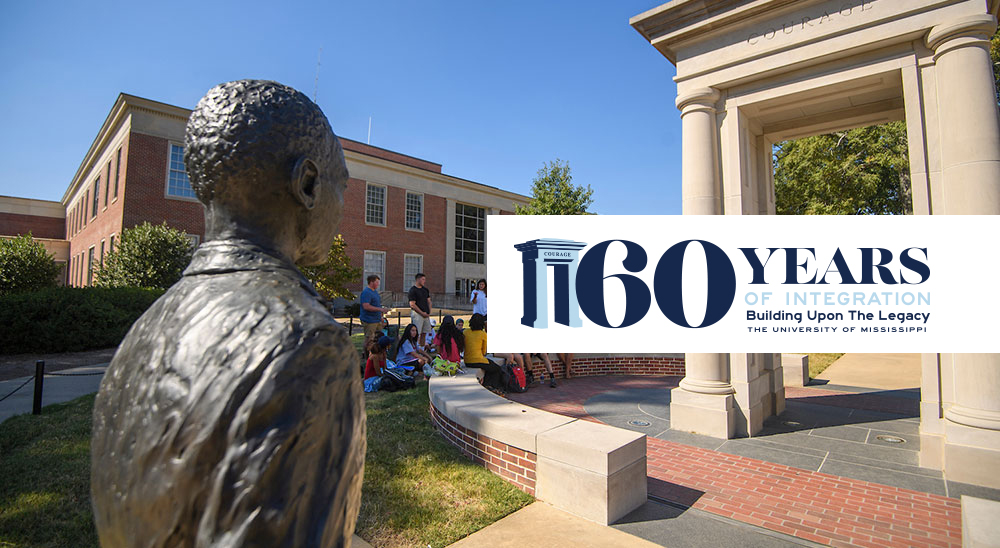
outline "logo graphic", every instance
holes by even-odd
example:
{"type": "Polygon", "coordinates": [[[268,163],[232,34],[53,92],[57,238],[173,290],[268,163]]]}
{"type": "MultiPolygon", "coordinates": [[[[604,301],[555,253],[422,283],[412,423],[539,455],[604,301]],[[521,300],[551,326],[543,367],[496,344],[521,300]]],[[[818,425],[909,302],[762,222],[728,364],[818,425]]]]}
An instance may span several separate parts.
{"type": "Polygon", "coordinates": [[[547,313],[548,309],[547,268],[552,265],[554,271],[554,300],[555,322],[570,327],[581,327],[582,323],[579,313],[576,285],[579,252],[587,243],[558,239],[535,239],[513,246],[521,252],[524,294],[522,324],[526,326],[543,329],[548,327],[547,313]]]}

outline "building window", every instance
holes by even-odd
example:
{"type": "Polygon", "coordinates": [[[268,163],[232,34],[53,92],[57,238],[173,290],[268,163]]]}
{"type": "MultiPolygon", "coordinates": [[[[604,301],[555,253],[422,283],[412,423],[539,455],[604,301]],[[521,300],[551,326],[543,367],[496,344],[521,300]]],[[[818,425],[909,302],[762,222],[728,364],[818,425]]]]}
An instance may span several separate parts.
{"type": "Polygon", "coordinates": [[[87,192],[81,205],[81,213],[84,213],[83,218],[83,226],[86,227],[87,223],[86,206],[90,199],[90,194],[87,192]]]}
{"type": "Polygon", "coordinates": [[[113,191],[113,199],[117,199],[118,195],[119,178],[120,174],[121,156],[122,150],[120,146],[117,151],[117,152],[114,182],[113,191]]]}
{"type": "Polygon", "coordinates": [[[386,287],[385,276],[385,252],[377,251],[366,251],[364,253],[364,270],[362,279],[366,280],[368,276],[374,274],[380,277],[382,281],[382,287],[386,287]]]}
{"type": "Polygon", "coordinates": [[[477,282],[475,279],[467,279],[457,278],[455,281],[455,294],[461,297],[469,297],[477,282]]]}
{"type": "Polygon", "coordinates": [[[112,234],[109,239],[109,247],[108,249],[109,253],[114,251],[115,239],[116,235],[112,234]]]}
{"type": "Polygon", "coordinates": [[[423,194],[406,192],[406,207],[405,228],[411,230],[423,231],[423,194]]]}
{"type": "Polygon", "coordinates": [[[92,212],[91,216],[95,218],[98,212],[100,198],[99,200],[100,182],[100,176],[95,181],[94,185],[93,194],[92,212]]]}
{"type": "Polygon", "coordinates": [[[104,203],[105,209],[108,205],[108,201],[111,177],[111,162],[110,159],[107,165],[106,179],[107,183],[104,190],[104,203]]]}
{"type": "Polygon", "coordinates": [[[100,248],[100,252],[99,261],[102,268],[103,266],[103,262],[105,251],[105,240],[101,240],[100,248]]]}
{"type": "Polygon", "coordinates": [[[423,255],[418,255],[404,254],[403,287],[403,291],[408,291],[410,287],[414,284],[415,277],[417,273],[423,272],[423,255]]]}
{"type": "Polygon", "coordinates": [[[462,263],[485,264],[485,209],[469,205],[456,203],[455,261],[462,263]]]}
{"type": "Polygon", "coordinates": [[[87,285],[90,286],[92,285],[93,281],[95,254],[95,247],[91,246],[88,251],[87,285]]]}
{"type": "Polygon", "coordinates": [[[183,157],[184,153],[184,147],[173,144],[170,144],[170,154],[169,161],[167,195],[172,196],[191,198],[197,198],[191,187],[185,168],[183,157]]]}
{"type": "Polygon", "coordinates": [[[366,224],[374,225],[385,226],[386,222],[385,214],[386,192],[386,187],[372,184],[368,184],[366,195],[366,215],[365,220],[366,224]]]}

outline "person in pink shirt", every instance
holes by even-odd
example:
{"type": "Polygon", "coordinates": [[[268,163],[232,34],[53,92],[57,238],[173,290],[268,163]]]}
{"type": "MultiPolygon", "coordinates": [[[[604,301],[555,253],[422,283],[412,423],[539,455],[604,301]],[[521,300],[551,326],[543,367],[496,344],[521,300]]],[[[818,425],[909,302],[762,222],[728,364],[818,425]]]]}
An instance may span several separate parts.
{"type": "Polygon", "coordinates": [[[441,357],[448,361],[458,363],[462,360],[462,354],[464,351],[464,337],[462,333],[456,326],[453,317],[449,315],[444,317],[437,333],[433,339],[433,346],[441,357]]]}

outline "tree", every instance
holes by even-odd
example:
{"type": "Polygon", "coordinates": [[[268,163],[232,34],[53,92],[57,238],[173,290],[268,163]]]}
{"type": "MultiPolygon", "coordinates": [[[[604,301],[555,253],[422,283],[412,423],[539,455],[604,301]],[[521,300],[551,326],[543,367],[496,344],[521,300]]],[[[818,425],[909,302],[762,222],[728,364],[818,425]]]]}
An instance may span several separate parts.
{"type": "MultiPolygon", "coordinates": [[[[910,213],[912,209],[906,141],[906,128],[902,121],[887,124],[783,142],[776,146],[773,158],[775,178],[776,207],[779,214],[895,214],[910,213]]],[[[1000,107],[1000,29],[991,37],[990,54],[994,70],[997,102],[1000,107]]]]}
{"type": "Polygon", "coordinates": [[[4,295],[50,287],[57,285],[56,276],[60,273],[62,266],[55,263],[53,256],[48,254],[43,244],[33,239],[30,233],[12,238],[0,238],[0,295],[4,295]]]}
{"type": "Polygon", "coordinates": [[[992,60],[995,79],[995,83],[997,99],[998,104],[1000,104],[1000,26],[991,39],[990,55],[992,60]]]}
{"type": "Polygon", "coordinates": [[[833,134],[821,135],[783,142],[776,146],[773,159],[775,179],[776,206],[778,214],[900,214],[912,212],[905,124],[901,122],[892,122],[887,124],[854,129],[833,134]]]}
{"type": "Polygon", "coordinates": [[[532,199],[528,206],[515,206],[516,213],[520,215],[573,215],[590,214],[587,210],[593,203],[592,195],[593,191],[589,185],[585,188],[571,184],[572,178],[569,164],[557,159],[553,162],[546,162],[538,172],[531,189],[532,199]]]}
{"type": "Polygon", "coordinates": [[[299,266],[300,270],[313,284],[319,293],[328,299],[338,298],[353,299],[356,297],[345,287],[349,284],[357,282],[362,274],[362,269],[352,267],[346,253],[346,244],[341,234],[337,236],[330,250],[325,263],[315,266],[299,266]]]}
{"type": "Polygon", "coordinates": [[[94,285],[102,287],[132,287],[166,289],[178,281],[191,259],[192,249],[190,241],[184,233],[168,226],[165,222],[159,226],[146,222],[131,229],[123,229],[118,247],[106,254],[102,264],[96,269],[94,285]]]}

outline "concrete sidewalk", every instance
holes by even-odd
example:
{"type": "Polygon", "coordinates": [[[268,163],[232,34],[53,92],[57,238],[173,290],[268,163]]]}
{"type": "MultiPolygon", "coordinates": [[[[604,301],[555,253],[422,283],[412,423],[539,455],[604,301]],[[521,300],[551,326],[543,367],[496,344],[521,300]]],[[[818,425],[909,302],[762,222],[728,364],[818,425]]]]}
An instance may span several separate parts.
{"type": "MultiPolygon", "coordinates": [[[[68,401],[97,391],[108,364],[102,364],[62,370],[55,373],[45,375],[43,381],[42,406],[68,401]]],[[[33,377],[24,377],[0,382],[0,398],[5,396],[21,386],[18,390],[0,403],[0,423],[13,415],[31,413],[32,409],[34,389],[33,377]]]]}
{"type": "Polygon", "coordinates": [[[536,502],[451,545],[451,548],[477,548],[481,547],[502,548],[596,548],[600,547],[645,548],[657,548],[661,546],[632,535],[569,514],[542,502],[536,502]]]}
{"type": "Polygon", "coordinates": [[[921,361],[920,354],[882,354],[846,353],[815,378],[819,380],[824,380],[834,385],[892,390],[921,388],[921,361]]]}

